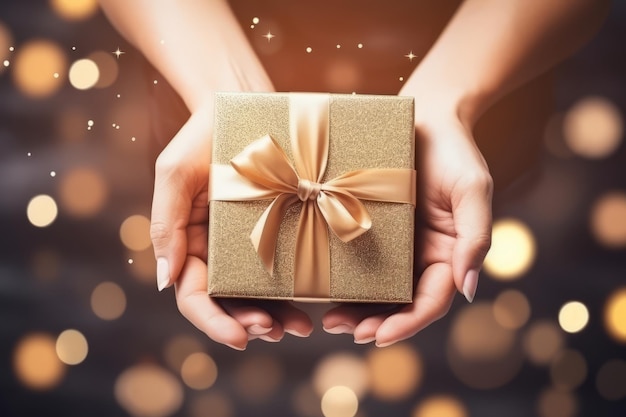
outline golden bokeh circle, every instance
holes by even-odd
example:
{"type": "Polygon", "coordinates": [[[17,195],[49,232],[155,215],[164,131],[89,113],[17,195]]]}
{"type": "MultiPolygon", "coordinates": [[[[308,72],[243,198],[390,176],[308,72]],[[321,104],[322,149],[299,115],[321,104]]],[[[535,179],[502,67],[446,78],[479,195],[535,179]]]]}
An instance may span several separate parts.
{"type": "Polygon", "coordinates": [[[405,343],[399,343],[385,348],[374,348],[369,351],[366,357],[366,361],[369,371],[370,388],[372,395],[380,399],[391,401],[395,401],[404,399],[416,392],[421,383],[423,375],[423,367],[422,360],[416,349],[405,343]]]}
{"type": "Polygon", "coordinates": [[[559,353],[552,361],[550,365],[550,375],[554,386],[560,389],[573,390],[579,387],[585,380],[587,376],[587,363],[583,355],[577,351],[568,349],[559,353]]]}
{"type": "Polygon", "coordinates": [[[601,396],[605,399],[611,401],[618,401],[626,398],[626,361],[622,359],[610,359],[602,365],[597,374],[596,379],[596,387],[601,396]]]}
{"type": "Polygon", "coordinates": [[[27,216],[31,224],[37,227],[46,227],[53,223],[58,214],[58,209],[55,200],[49,195],[42,194],[34,197],[30,200],[27,206],[27,216]]]}
{"type": "Polygon", "coordinates": [[[78,217],[90,217],[95,215],[101,211],[106,201],[108,194],[108,187],[101,174],[92,168],[84,167],[78,167],[71,169],[64,173],[59,183],[59,194],[60,202],[64,210],[70,215],[78,217]]]}
{"type": "Polygon", "coordinates": [[[180,370],[184,362],[191,354],[204,351],[204,346],[196,337],[185,334],[181,334],[175,336],[165,344],[163,355],[168,366],[173,370],[180,370]]]}
{"type": "Polygon", "coordinates": [[[509,218],[505,218],[494,222],[492,230],[492,242],[490,250],[487,255],[484,262],[484,269],[492,278],[500,280],[513,280],[518,278],[528,271],[534,261],[536,253],[536,245],[534,236],[530,229],[523,223],[517,219],[509,218]]]}
{"type": "Polygon", "coordinates": [[[350,352],[336,352],[325,357],[317,364],[312,378],[313,384],[318,395],[321,396],[331,387],[340,385],[349,387],[360,399],[366,393],[369,385],[369,377],[367,365],[362,357],[350,352]]]}
{"type": "Polygon", "coordinates": [[[150,235],[150,221],[146,216],[140,215],[131,215],[123,221],[120,227],[120,237],[122,242],[128,249],[136,251],[141,251],[149,248],[151,244],[150,235]]]}
{"type": "Polygon", "coordinates": [[[98,0],[49,0],[49,3],[53,11],[60,17],[69,21],[76,21],[85,20],[93,16],[98,10],[98,0]]]}
{"type": "Polygon", "coordinates": [[[601,244],[608,248],[615,249],[626,247],[626,193],[619,191],[614,191],[603,195],[595,202],[591,210],[590,223],[591,230],[596,240],[601,244]]]}
{"type": "Polygon", "coordinates": [[[525,333],[523,339],[523,348],[530,362],[539,365],[548,365],[554,357],[561,351],[564,345],[564,338],[562,333],[556,324],[550,321],[544,321],[534,322],[525,333]]]}
{"type": "Polygon", "coordinates": [[[449,395],[436,395],[427,398],[418,404],[413,411],[411,417],[468,417],[469,415],[465,405],[456,397],[449,395]]]}
{"type": "Polygon", "coordinates": [[[125,311],[127,302],[126,296],[124,290],[116,283],[107,281],[99,284],[95,287],[91,294],[91,308],[95,315],[101,319],[106,320],[115,320],[122,316],[125,311]]]}
{"type": "Polygon", "coordinates": [[[618,289],[610,295],[605,304],[604,309],[604,325],[609,335],[615,340],[621,343],[626,343],[626,287],[618,289]]]}
{"type": "Polygon", "coordinates": [[[562,391],[555,388],[547,388],[541,392],[537,402],[537,411],[539,417],[573,417],[577,415],[578,411],[578,403],[573,394],[567,391],[562,391]]]}
{"type": "Polygon", "coordinates": [[[321,409],[324,417],[354,417],[358,410],[359,402],[357,396],[350,388],[343,386],[335,386],[328,389],[323,395],[321,401],[321,409]]]}
{"type": "Polygon", "coordinates": [[[24,385],[29,388],[37,390],[45,390],[50,389],[58,385],[65,373],[66,368],[56,355],[55,341],[53,337],[47,334],[39,333],[33,333],[22,338],[15,347],[13,359],[13,365],[15,373],[19,381],[24,385]]]}
{"type": "Polygon", "coordinates": [[[73,62],[69,70],[69,80],[71,85],[78,90],[86,90],[95,86],[98,82],[100,75],[100,71],[97,64],[91,59],[83,58],[85,59],[80,59],[73,62]]]}
{"type": "Polygon", "coordinates": [[[218,369],[216,363],[208,354],[201,352],[197,352],[189,355],[183,362],[181,369],[181,377],[184,383],[189,387],[196,390],[204,390],[210,388],[216,381],[218,374],[218,369]]]}
{"type": "Polygon", "coordinates": [[[604,158],[612,154],[620,144],[623,136],[623,121],[621,113],[615,104],[606,98],[597,96],[590,96],[577,101],[568,111],[565,115],[563,123],[563,132],[566,143],[573,152],[580,156],[592,159],[604,158]]]}
{"type": "Polygon", "coordinates": [[[62,362],[69,365],[76,365],[82,363],[88,355],[88,343],[84,335],[76,329],[69,329],[64,331],[57,337],[56,344],[56,351],[57,355],[62,362]]]}
{"type": "Polygon", "coordinates": [[[582,302],[576,301],[570,301],[562,306],[559,312],[558,318],[561,328],[568,333],[577,333],[583,330],[589,322],[589,312],[586,306],[582,302]]]}
{"type": "Polygon", "coordinates": [[[140,364],[128,368],[119,375],[114,384],[114,394],[117,401],[124,410],[134,417],[164,417],[174,414],[183,404],[183,389],[178,379],[165,369],[153,364],[140,364]]]}
{"type": "Polygon", "coordinates": [[[191,399],[189,408],[191,417],[231,417],[235,416],[234,406],[228,396],[222,392],[216,391],[212,389],[191,399]]]}
{"type": "Polygon", "coordinates": [[[87,58],[95,63],[99,70],[99,76],[94,88],[105,88],[111,86],[116,81],[119,72],[118,61],[112,53],[103,51],[95,51],[87,56],[87,58]]]}
{"type": "Polygon", "coordinates": [[[17,50],[16,55],[13,61],[11,74],[18,89],[27,96],[34,98],[43,98],[53,95],[63,84],[63,79],[60,75],[65,73],[67,66],[67,60],[65,55],[58,45],[48,40],[31,40],[23,45],[17,50]]]}
{"type": "Polygon", "coordinates": [[[506,290],[499,294],[494,301],[493,306],[493,314],[496,321],[499,325],[505,328],[514,330],[520,328],[526,324],[530,316],[531,312],[530,304],[527,298],[522,292],[515,290],[506,290]]]}

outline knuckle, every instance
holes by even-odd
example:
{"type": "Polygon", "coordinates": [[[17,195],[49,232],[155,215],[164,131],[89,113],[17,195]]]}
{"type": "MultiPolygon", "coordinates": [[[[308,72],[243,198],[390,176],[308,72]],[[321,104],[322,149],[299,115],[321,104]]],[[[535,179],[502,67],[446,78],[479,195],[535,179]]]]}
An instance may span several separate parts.
{"type": "Polygon", "coordinates": [[[152,220],[150,227],[150,237],[154,247],[164,247],[171,237],[171,232],[168,226],[165,222],[152,220]]]}

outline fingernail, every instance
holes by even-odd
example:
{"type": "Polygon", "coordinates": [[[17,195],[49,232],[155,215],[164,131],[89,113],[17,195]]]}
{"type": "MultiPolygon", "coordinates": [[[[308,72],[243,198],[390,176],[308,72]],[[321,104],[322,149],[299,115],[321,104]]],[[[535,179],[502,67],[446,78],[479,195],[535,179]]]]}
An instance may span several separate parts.
{"type": "Polygon", "coordinates": [[[475,269],[470,269],[466,274],[463,284],[463,292],[468,302],[472,303],[474,299],[477,289],[479,272],[475,269]]]}
{"type": "Polygon", "coordinates": [[[166,258],[160,256],[157,260],[157,286],[159,291],[161,291],[169,286],[170,283],[169,264],[166,258]]]}
{"type": "Polygon", "coordinates": [[[229,344],[227,344],[225,345],[235,350],[241,351],[245,351],[246,347],[247,346],[241,347],[229,344]]]}
{"type": "Polygon", "coordinates": [[[383,348],[391,345],[397,342],[395,341],[389,341],[387,342],[376,342],[376,346],[379,348],[383,348]]]}
{"type": "Polygon", "coordinates": [[[255,335],[263,335],[269,333],[272,329],[272,327],[267,328],[262,326],[258,324],[253,324],[247,328],[248,333],[255,335]]]}
{"type": "Polygon", "coordinates": [[[353,327],[349,325],[345,324],[341,324],[331,328],[324,328],[324,331],[331,334],[337,334],[352,333],[353,331],[353,327]]]}
{"type": "Polygon", "coordinates": [[[311,334],[305,334],[293,329],[285,329],[285,332],[294,336],[304,338],[309,336],[311,334]]]}
{"type": "Polygon", "coordinates": [[[374,336],[372,337],[365,338],[359,339],[355,339],[354,342],[356,344],[365,344],[373,342],[376,338],[374,336]]]}
{"type": "Polygon", "coordinates": [[[259,336],[260,339],[268,342],[275,343],[280,341],[282,339],[275,339],[269,336],[265,335],[263,335],[259,336]]]}

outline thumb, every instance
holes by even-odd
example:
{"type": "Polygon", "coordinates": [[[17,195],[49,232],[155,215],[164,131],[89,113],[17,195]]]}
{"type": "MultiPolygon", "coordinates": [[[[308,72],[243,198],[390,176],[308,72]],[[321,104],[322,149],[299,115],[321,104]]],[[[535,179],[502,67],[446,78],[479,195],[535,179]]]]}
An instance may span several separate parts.
{"type": "Polygon", "coordinates": [[[473,301],[477,288],[479,272],[485,257],[490,247],[491,241],[492,210],[491,206],[493,183],[488,173],[471,179],[463,188],[463,193],[457,200],[453,199],[452,211],[456,236],[453,252],[452,263],[454,280],[458,291],[462,293],[469,302],[473,301]]]}
{"type": "Polygon", "coordinates": [[[167,162],[167,155],[164,151],[158,158],[155,169],[155,181],[152,207],[150,233],[157,264],[157,285],[159,292],[172,285],[176,280],[182,269],[187,254],[187,235],[186,231],[189,220],[192,202],[192,196],[188,186],[189,182],[185,177],[185,172],[178,165],[167,162]]]}

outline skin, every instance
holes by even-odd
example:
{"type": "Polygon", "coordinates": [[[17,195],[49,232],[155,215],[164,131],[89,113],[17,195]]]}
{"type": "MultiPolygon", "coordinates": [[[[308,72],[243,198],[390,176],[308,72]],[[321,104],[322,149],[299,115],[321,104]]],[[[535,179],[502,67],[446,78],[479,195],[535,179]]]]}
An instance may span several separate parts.
{"type": "MultiPolygon", "coordinates": [[[[471,130],[482,113],[506,93],[549,68],[577,49],[595,33],[605,16],[609,2],[605,0],[466,0],[430,51],[404,85],[399,94],[415,97],[415,128],[423,159],[420,165],[424,207],[421,212],[423,246],[417,256],[419,278],[413,303],[399,309],[383,309],[360,305],[340,305],[328,311],[322,319],[325,330],[331,333],[352,333],[356,343],[374,342],[379,346],[385,346],[410,337],[447,313],[457,290],[473,301],[481,265],[490,246],[493,182],[486,163],[474,141],[471,130]]],[[[188,0],[184,2],[140,0],[101,0],[102,8],[116,28],[153,63],[184,100],[192,115],[157,158],[152,211],[151,236],[155,252],[159,290],[174,284],[178,308],[186,318],[213,340],[239,350],[245,349],[249,340],[279,341],[286,333],[307,337],[314,327],[306,314],[289,303],[226,301],[219,302],[207,296],[207,185],[212,133],[212,100],[214,91],[248,91],[271,92],[274,88],[225,0],[188,0]]]]}

